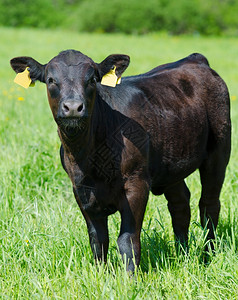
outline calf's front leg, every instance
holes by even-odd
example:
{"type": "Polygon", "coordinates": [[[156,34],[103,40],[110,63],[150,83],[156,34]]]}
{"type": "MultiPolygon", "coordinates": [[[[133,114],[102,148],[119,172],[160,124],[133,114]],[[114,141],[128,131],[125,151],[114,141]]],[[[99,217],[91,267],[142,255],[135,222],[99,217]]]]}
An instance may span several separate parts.
{"type": "Polygon", "coordinates": [[[106,262],[107,260],[107,255],[109,243],[109,239],[107,222],[107,218],[101,218],[103,219],[90,220],[90,219],[86,220],[87,224],[88,232],[89,236],[90,244],[95,260],[101,262],[106,262]]]}
{"type": "Polygon", "coordinates": [[[89,217],[82,207],[77,191],[74,188],[74,194],[81,211],[85,219],[87,226],[90,244],[95,260],[101,262],[106,262],[107,260],[107,256],[109,244],[108,223],[108,218],[106,217],[94,219],[89,217]]]}
{"type": "Polygon", "coordinates": [[[120,253],[124,261],[127,265],[127,270],[134,272],[135,266],[139,266],[141,251],[140,236],[144,214],[148,198],[149,190],[149,185],[146,181],[139,178],[134,178],[126,182],[125,189],[125,196],[121,204],[120,215],[121,213],[121,225],[120,232],[118,240],[118,245],[120,253]]]}

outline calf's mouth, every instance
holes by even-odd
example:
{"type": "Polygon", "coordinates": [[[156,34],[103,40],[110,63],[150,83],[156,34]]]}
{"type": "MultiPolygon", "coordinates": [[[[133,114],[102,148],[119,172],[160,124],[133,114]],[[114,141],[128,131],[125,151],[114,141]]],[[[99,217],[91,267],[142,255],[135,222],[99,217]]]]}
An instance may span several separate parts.
{"type": "Polygon", "coordinates": [[[77,135],[81,132],[85,130],[86,126],[86,118],[80,117],[82,118],[74,117],[60,117],[56,119],[56,122],[58,126],[67,136],[72,137],[76,136],[77,135]]]}

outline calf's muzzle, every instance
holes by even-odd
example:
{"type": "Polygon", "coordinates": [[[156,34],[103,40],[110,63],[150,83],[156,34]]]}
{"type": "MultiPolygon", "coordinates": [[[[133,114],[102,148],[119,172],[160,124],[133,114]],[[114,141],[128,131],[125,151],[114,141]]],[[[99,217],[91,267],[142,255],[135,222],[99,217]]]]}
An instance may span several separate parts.
{"type": "Polygon", "coordinates": [[[66,101],[61,102],[59,112],[59,117],[67,118],[68,117],[80,117],[78,118],[85,116],[86,111],[85,110],[85,106],[83,102],[81,101],[70,100],[66,100],[66,101]]]}

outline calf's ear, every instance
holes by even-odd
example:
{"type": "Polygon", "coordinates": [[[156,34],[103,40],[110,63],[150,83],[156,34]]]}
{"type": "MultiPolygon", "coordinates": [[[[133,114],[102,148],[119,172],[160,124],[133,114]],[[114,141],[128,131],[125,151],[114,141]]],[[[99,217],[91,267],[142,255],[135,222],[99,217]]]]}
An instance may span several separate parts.
{"type": "Polygon", "coordinates": [[[98,68],[99,74],[101,78],[100,79],[111,70],[115,68],[113,67],[116,67],[115,74],[116,72],[117,77],[121,77],[122,73],[125,71],[128,66],[130,61],[130,57],[126,55],[116,54],[108,56],[106,59],[104,59],[99,65],[98,63],[98,68]]]}
{"type": "Polygon", "coordinates": [[[42,81],[40,82],[45,82],[45,66],[47,65],[43,65],[38,62],[32,58],[31,57],[27,57],[23,56],[25,57],[17,57],[10,60],[10,62],[11,66],[16,73],[20,73],[24,71],[27,67],[29,72],[31,80],[34,82],[37,80],[42,81]]]}

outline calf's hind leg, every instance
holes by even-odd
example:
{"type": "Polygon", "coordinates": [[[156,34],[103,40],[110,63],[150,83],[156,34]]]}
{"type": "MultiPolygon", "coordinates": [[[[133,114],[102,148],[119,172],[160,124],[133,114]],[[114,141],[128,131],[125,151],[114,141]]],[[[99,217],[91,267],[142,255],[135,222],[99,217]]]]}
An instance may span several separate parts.
{"type": "Polygon", "coordinates": [[[168,208],[172,218],[172,223],[175,236],[176,244],[176,249],[178,252],[180,244],[187,252],[188,244],[188,231],[190,220],[190,207],[189,203],[190,197],[190,192],[186,185],[184,181],[175,184],[169,187],[165,190],[164,194],[168,202],[168,208]]]}
{"type": "MultiPolygon", "coordinates": [[[[219,198],[225,175],[226,166],[229,160],[230,151],[229,142],[223,147],[218,148],[216,151],[209,155],[209,157],[204,161],[199,169],[200,173],[202,188],[201,196],[199,204],[201,225],[208,229],[207,239],[209,240],[215,238],[215,230],[217,226],[218,222],[219,215],[220,209],[220,202],[219,198]]],[[[214,248],[213,243],[211,243],[212,250],[214,248]]]]}

